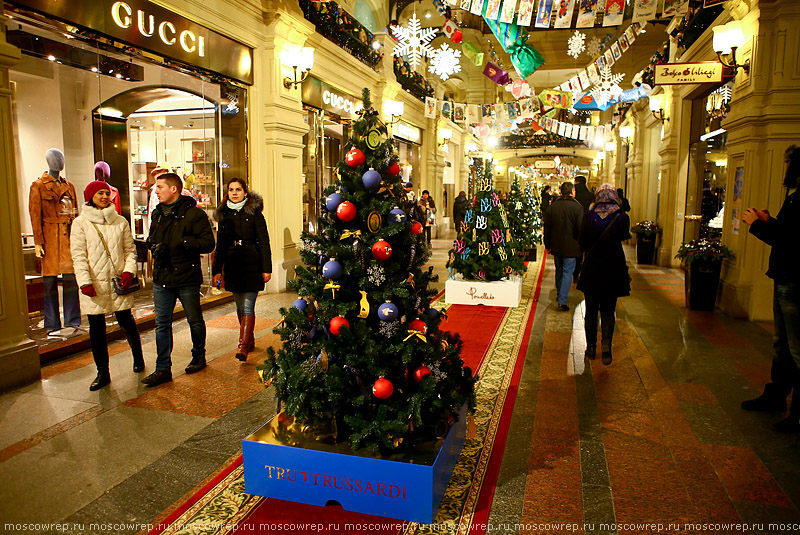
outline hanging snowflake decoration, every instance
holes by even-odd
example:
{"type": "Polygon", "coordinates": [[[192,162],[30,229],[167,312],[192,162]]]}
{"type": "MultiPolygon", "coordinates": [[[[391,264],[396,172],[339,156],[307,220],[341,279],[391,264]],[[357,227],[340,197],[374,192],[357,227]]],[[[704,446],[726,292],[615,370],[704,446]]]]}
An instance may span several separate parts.
{"type": "Polygon", "coordinates": [[[603,48],[602,42],[598,37],[594,37],[586,43],[586,47],[585,52],[589,57],[593,58],[598,57],[603,48]]]}
{"type": "Polygon", "coordinates": [[[390,338],[398,331],[400,322],[396,320],[380,322],[379,329],[379,333],[383,335],[388,338],[390,338]]]}
{"type": "Polygon", "coordinates": [[[429,72],[436,74],[444,81],[454,74],[461,71],[460,59],[461,51],[451,48],[444,43],[439,48],[434,51],[431,62],[428,68],[429,72]]]}
{"type": "Polygon", "coordinates": [[[409,21],[407,28],[397,25],[392,28],[395,37],[398,41],[392,52],[392,56],[408,56],[408,61],[411,67],[415,70],[421,63],[421,58],[433,55],[434,50],[430,45],[436,34],[438,28],[431,28],[421,29],[420,21],[414,13],[409,21]]]}
{"type": "Polygon", "coordinates": [[[591,91],[592,96],[598,105],[605,106],[610,100],[619,95],[622,91],[619,84],[624,77],[624,73],[616,74],[612,74],[610,67],[605,67],[600,70],[600,80],[591,91]]]}
{"type": "Polygon", "coordinates": [[[571,56],[577,59],[580,55],[585,49],[585,43],[586,35],[576,30],[572,36],[568,40],[568,48],[567,55],[571,56]]]}
{"type": "Polygon", "coordinates": [[[377,265],[371,265],[367,270],[368,281],[372,284],[376,286],[380,286],[385,280],[385,271],[383,266],[377,265]]]}

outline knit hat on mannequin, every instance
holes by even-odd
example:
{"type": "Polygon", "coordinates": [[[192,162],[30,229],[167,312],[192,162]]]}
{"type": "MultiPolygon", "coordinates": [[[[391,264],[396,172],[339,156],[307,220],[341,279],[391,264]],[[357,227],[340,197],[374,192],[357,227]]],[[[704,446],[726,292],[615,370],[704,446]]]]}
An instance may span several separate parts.
{"type": "Polygon", "coordinates": [[[110,187],[108,183],[104,181],[96,180],[89,183],[86,187],[84,191],[84,197],[86,202],[91,201],[95,194],[100,190],[105,189],[110,191],[110,187]]]}

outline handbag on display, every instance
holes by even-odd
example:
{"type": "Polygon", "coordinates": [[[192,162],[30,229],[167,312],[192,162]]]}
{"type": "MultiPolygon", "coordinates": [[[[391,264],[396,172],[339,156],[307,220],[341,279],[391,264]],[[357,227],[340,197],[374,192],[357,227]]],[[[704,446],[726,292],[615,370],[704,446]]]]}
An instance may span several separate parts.
{"type": "MultiPolygon", "coordinates": [[[[137,274],[134,274],[130,284],[125,288],[120,288],[121,278],[119,275],[112,277],[112,285],[115,293],[121,296],[136,292],[142,288],[137,274]]],[[[95,223],[91,222],[97,231],[109,259],[112,269],[114,265],[112,256],[102,233],[95,223]]]]}

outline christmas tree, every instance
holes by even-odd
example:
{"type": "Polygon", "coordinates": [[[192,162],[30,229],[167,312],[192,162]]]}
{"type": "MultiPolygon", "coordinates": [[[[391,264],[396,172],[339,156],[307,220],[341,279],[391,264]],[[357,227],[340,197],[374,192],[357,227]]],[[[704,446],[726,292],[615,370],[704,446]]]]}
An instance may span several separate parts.
{"type": "Polygon", "coordinates": [[[539,244],[543,243],[543,217],[541,207],[541,200],[538,193],[538,188],[533,188],[530,183],[526,183],[524,192],[526,201],[531,215],[532,223],[532,227],[534,231],[534,244],[539,244]]]}
{"type": "Polygon", "coordinates": [[[465,403],[474,411],[474,376],[460,358],[462,343],[458,336],[440,330],[441,312],[429,306],[435,291],[429,287],[433,269],[421,269],[428,257],[421,224],[408,218],[409,203],[404,195],[392,138],[371,105],[367,88],[363,95],[364,106],[346,148],[346,158],[337,167],[338,181],[327,189],[317,233],[303,232],[301,255],[304,265],[297,268],[297,277],[288,284],[301,297],[289,308],[280,309],[285,321],[275,330],[284,342],[277,352],[270,348],[266,362],[259,368],[263,381],[273,383],[287,414],[310,426],[328,427],[337,440],[348,440],[354,450],[363,447],[387,451],[410,445],[415,437],[443,436],[465,403]]]}
{"type": "Polygon", "coordinates": [[[526,269],[523,260],[518,256],[511,240],[508,215],[492,183],[491,160],[474,158],[470,170],[470,174],[472,201],[466,212],[462,226],[451,250],[447,266],[462,274],[465,279],[492,281],[496,281],[514,274],[522,274],[526,269]]]}
{"type": "Polygon", "coordinates": [[[507,211],[511,238],[511,242],[516,249],[525,252],[541,242],[541,236],[538,230],[541,226],[541,219],[535,207],[534,200],[530,194],[530,186],[526,186],[526,194],[523,193],[520,187],[519,178],[515,177],[508,195],[504,203],[507,211]]]}

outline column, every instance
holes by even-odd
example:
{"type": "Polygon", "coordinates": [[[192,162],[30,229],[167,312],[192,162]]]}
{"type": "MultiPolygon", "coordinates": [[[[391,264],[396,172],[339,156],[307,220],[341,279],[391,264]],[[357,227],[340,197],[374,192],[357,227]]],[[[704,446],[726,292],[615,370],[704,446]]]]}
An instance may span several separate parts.
{"type": "Polygon", "coordinates": [[[633,105],[630,111],[630,122],[634,129],[633,134],[629,139],[630,149],[626,165],[628,172],[628,187],[625,193],[631,205],[631,219],[632,223],[647,219],[646,214],[647,192],[647,181],[644,158],[646,138],[646,119],[650,112],[646,102],[640,101],[633,105]]]}
{"type": "Polygon", "coordinates": [[[665,112],[669,113],[670,120],[665,123],[661,147],[659,153],[661,160],[661,193],[659,203],[659,217],[663,232],[657,255],[657,264],[663,266],[670,266],[677,267],[680,263],[673,258],[682,241],[683,235],[683,205],[679,206],[679,199],[685,203],[685,169],[681,173],[681,163],[679,157],[680,148],[682,139],[688,139],[689,133],[689,121],[681,121],[682,117],[691,115],[679,113],[683,105],[679,95],[669,86],[664,86],[665,98],[665,112]],[[684,196],[680,195],[678,191],[684,191],[684,196]],[[684,137],[680,136],[684,129],[684,137]]]}
{"type": "Polygon", "coordinates": [[[5,216],[0,219],[0,255],[3,259],[3,275],[0,279],[0,391],[7,390],[39,380],[41,376],[39,356],[36,344],[25,334],[28,323],[28,311],[21,242],[21,232],[16,175],[16,168],[12,124],[12,96],[9,79],[9,68],[17,64],[21,57],[20,50],[6,42],[6,19],[0,4],[0,137],[0,183],[2,187],[0,198],[0,212],[5,216]]]}

